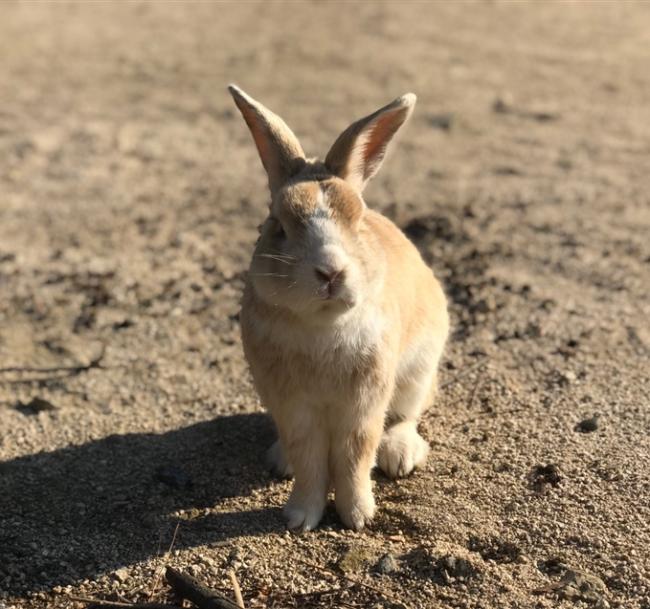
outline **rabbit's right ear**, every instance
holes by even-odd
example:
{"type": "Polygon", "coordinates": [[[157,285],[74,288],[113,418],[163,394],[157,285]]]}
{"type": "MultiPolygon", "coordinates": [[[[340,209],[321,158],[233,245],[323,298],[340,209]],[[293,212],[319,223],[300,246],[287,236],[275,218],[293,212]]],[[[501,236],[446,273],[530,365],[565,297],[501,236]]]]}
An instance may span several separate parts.
{"type": "Polygon", "coordinates": [[[228,89],[248,126],[255,142],[260,157],[268,176],[269,186],[272,193],[285,183],[304,163],[305,157],[303,150],[295,135],[282,119],[234,85],[230,85],[228,89]]]}

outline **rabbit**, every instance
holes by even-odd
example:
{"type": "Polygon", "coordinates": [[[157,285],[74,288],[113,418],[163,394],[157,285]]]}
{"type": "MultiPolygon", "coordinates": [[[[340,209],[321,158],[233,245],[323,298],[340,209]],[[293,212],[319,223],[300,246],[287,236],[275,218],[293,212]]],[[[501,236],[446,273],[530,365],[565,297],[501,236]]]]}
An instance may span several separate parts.
{"type": "Polygon", "coordinates": [[[278,473],[295,478],[284,512],[290,529],[306,531],[318,526],[326,507],[329,491],[334,490],[336,509],[344,525],[358,531],[372,520],[375,509],[370,471],[377,464],[390,479],[406,476],[425,463],[430,445],[417,432],[418,418],[435,394],[437,370],[450,327],[444,291],[412,243],[388,218],[368,208],[361,195],[365,185],[378,171],[390,140],[411,114],[417,97],[410,92],[350,126],[338,137],[323,162],[306,158],[299,141],[283,120],[233,84],[228,89],[251,132],[268,177],[271,199],[268,216],[261,227],[243,294],[240,313],[242,343],[256,390],[277,427],[278,439],[268,452],[278,473]]]}

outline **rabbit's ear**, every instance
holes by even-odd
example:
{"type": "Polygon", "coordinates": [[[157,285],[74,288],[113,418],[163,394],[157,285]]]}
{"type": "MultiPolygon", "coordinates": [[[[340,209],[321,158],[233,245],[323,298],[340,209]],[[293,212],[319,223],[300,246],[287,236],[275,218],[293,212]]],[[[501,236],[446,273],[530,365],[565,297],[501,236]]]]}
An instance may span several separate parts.
{"type": "Polygon", "coordinates": [[[325,164],[332,173],[345,180],[361,191],[369,179],[373,177],[377,172],[385,155],[387,145],[400,127],[410,116],[416,101],[416,96],[412,93],[408,93],[373,113],[350,125],[337,139],[330,150],[326,158],[325,164]]]}
{"type": "Polygon", "coordinates": [[[260,157],[268,176],[270,190],[273,192],[283,185],[294,172],[304,164],[305,155],[299,142],[294,134],[282,119],[234,85],[230,85],[228,88],[251,132],[259,153],[260,157]]]}

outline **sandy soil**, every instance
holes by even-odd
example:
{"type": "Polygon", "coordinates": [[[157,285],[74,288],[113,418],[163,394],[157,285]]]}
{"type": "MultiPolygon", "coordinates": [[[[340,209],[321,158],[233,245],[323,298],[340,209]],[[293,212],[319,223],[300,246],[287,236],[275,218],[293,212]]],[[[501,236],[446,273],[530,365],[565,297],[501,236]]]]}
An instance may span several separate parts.
{"type": "Polygon", "coordinates": [[[0,30],[0,607],[81,607],[71,595],[123,600],[165,599],[166,587],[154,584],[156,568],[166,563],[181,566],[215,587],[231,590],[225,570],[235,568],[248,607],[463,607],[467,608],[650,607],[650,194],[650,5],[643,3],[436,3],[42,4],[4,2],[0,30]],[[376,479],[379,513],[371,528],[359,534],[343,530],[331,508],[320,531],[298,537],[286,532],[280,511],[291,484],[270,480],[261,459],[274,434],[251,387],[239,340],[238,303],[247,262],[267,203],[265,178],[248,133],[224,87],[233,80],[287,118],[310,154],[323,154],[347,123],[411,89],[420,96],[416,112],[366,198],[405,229],[447,286],[454,328],[443,366],[441,395],[421,425],[433,449],[426,469],[399,483],[376,479]]]}

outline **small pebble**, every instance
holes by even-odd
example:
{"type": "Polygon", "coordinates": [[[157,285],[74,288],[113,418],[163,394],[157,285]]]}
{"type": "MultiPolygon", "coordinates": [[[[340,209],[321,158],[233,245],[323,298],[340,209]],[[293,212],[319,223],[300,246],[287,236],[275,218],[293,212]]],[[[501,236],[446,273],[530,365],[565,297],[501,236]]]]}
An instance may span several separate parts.
{"type": "Polygon", "coordinates": [[[436,563],[436,569],[443,582],[448,584],[455,580],[461,582],[474,577],[478,575],[478,569],[468,560],[462,557],[451,555],[447,555],[438,559],[436,563]]]}
{"type": "Polygon", "coordinates": [[[27,416],[35,415],[41,412],[49,411],[53,411],[57,409],[55,405],[48,401],[39,397],[34,397],[29,402],[25,403],[19,401],[13,406],[16,410],[27,416]]]}
{"type": "Polygon", "coordinates": [[[449,131],[452,127],[454,119],[454,115],[451,113],[439,113],[437,114],[430,114],[427,118],[428,122],[431,127],[445,131],[449,131]]]}
{"type": "Polygon", "coordinates": [[[590,418],[585,419],[579,422],[575,427],[575,431],[582,433],[590,433],[598,430],[599,426],[599,415],[596,414],[590,418]]]}
{"type": "Polygon", "coordinates": [[[395,558],[391,553],[387,553],[379,560],[376,566],[377,573],[386,574],[390,574],[395,572],[400,568],[395,558]]]}
{"type": "Polygon", "coordinates": [[[582,571],[572,569],[568,569],[565,573],[560,582],[560,586],[558,590],[558,594],[560,598],[574,601],[582,601],[587,603],[594,604],[602,609],[606,609],[609,605],[603,596],[607,593],[607,588],[604,582],[596,576],[582,571]]]}
{"type": "Polygon", "coordinates": [[[530,486],[535,490],[540,491],[547,485],[555,487],[559,485],[562,480],[562,476],[557,465],[553,464],[548,464],[546,465],[536,465],[529,475],[530,486]]]}
{"type": "Polygon", "coordinates": [[[155,476],[158,481],[172,488],[180,490],[189,489],[192,485],[192,479],[186,472],[176,465],[166,465],[158,468],[155,476]]]}

